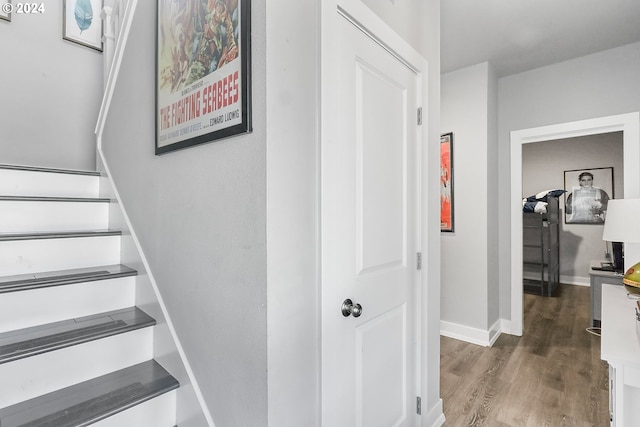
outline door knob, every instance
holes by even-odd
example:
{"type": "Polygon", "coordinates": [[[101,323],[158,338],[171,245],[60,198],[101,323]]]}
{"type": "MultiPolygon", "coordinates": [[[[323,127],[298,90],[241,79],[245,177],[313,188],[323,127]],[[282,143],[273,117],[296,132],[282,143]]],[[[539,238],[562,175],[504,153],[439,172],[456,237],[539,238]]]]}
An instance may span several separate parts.
{"type": "Polygon", "coordinates": [[[362,306],[359,304],[353,304],[352,300],[350,299],[345,299],[342,305],[341,310],[344,317],[349,317],[347,316],[353,315],[353,317],[359,317],[362,313],[362,306]]]}

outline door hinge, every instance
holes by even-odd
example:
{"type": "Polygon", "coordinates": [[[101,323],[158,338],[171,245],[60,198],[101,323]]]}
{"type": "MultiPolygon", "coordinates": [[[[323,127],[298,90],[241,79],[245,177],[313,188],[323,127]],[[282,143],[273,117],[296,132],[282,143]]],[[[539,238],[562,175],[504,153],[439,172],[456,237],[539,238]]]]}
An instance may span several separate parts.
{"type": "Polygon", "coordinates": [[[422,254],[423,253],[419,252],[417,254],[417,270],[422,270],[422,254]]]}
{"type": "Polygon", "coordinates": [[[417,398],[417,402],[416,411],[418,415],[421,415],[421,397],[418,396],[417,398]]]}
{"type": "Polygon", "coordinates": [[[423,120],[422,115],[422,107],[419,107],[417,110],[417,123],[418,125],[422,125],[423,120]]]}

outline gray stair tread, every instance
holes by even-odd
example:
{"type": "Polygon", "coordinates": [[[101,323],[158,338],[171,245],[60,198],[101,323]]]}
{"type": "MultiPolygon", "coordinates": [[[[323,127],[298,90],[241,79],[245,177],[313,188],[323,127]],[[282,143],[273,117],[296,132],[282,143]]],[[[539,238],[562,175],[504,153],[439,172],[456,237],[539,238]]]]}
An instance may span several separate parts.
{"type": "Polygon", "coordinates": [[[0,293],[10,292],[76,283],[110,279],[136,275],[137,271],[124,265],[109,265],[107,266],[101,266],[57,271],[41,272],[34,273],[0,277],[0,293]]]}
{"type": "Polygon", "coordinates": [[[37,202],[88,202],[107,203],[112,201],[108,198],[99,198],[77,197],[70,197],[48,196],[5,196],[0,196],[0,201],[14,201],[37,202]]]}
{"type": "Polygon", "coordinates": [[[86,426],[179,387],[179,382],[154,360],[146,362],[41,396],[0,410],[0,427],[73,427],[86,426]]]}
{"type": "MultiPolygon", "coordinates": [[[[0,333],[0,363],[3,363],[63,348],[117,334],[154,325],[156,321],[137,307],[131,307],[123,309],[27,328],[8,332],[0,333]]],[[[4,426],[0,420],[0,426],[4,426]]]]}
{"type": "Polygon", "coordinates": [[[121,235],[121,231],[117,230],[87,230],[89,231],[49,232],[23,233],[22,232],[0,233],[0,241],[30,240],[45,239],[74,238],[89,237],[101,237],[106,236],[121,235]]]}
{"type": "Polygon", "coordinates": [[[80,175],[97,176],[101,176],[100,172],[94,171],[77,170],[73,169],[55,168],[38,167],[32,166],[20,165],[0,164],[0,169],[19,170],[23,171],[44,172],[52,173],[71,174],[80,175]]]}

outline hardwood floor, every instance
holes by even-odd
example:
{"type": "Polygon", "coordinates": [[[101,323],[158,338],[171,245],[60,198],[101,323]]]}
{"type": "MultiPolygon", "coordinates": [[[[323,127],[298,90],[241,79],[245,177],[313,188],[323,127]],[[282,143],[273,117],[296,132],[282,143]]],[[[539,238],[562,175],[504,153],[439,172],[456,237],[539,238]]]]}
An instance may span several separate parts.
{"type": "Polygon", "coordinates": [[[487,426],[492,427],[517,426],[588,426],[603,427],[609,425],[608,397],[608,370],[606,362],[600,360],[600,337],[586,332],[589,321],[589,287],[561,285],[556,298],[524,294],[524,336],[520,337],[502,334],[491,349],[444,337],[441,338],[441,390],[447,427],[487,426]]]}

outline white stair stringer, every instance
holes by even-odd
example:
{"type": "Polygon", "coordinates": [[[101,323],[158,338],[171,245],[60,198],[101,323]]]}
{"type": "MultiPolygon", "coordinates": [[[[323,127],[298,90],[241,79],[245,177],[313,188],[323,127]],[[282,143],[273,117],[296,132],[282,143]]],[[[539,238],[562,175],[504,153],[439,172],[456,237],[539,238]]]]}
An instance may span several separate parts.
{"type": "Polygon", "coordinates": [[[95,172],[69,171],[35,167],[0,165],[0,426],[36,425],[77,426],[91,424],[101,426],[172,427],[176,425],[179,383],[154,360],[156,328],[154,319],[136,307],[138,291],[136,271],[121,264],[122,232],[110,229],[110,216],[115,209],[110,199],[100,197],[101,175],[95,172]]]}
{"type": "Polygon", "coordinates": [[[100,147],[101,145],[100,135],[98,132],[98,169],[103,171],[104,176],[100,196],[112,199],[119,208],[111,211],[110,220],[110,226],[123,230],[122,249],[122,262],[135,267],[139,272],[136,298],[138,305],[155,318],[158,323],[155,328],[154,345],[156,358],[180,383],[180,387],[177,391],[177,424],[192,427],[214,427],[213,419],[175,329],[168,314],[167,309],[149,265],[114,182],[100,147]]]}

